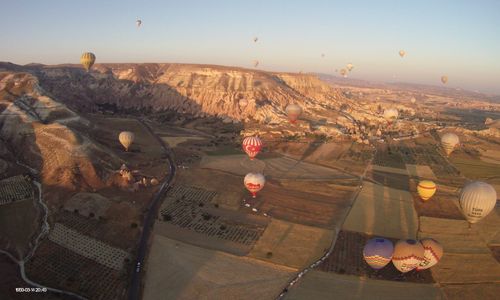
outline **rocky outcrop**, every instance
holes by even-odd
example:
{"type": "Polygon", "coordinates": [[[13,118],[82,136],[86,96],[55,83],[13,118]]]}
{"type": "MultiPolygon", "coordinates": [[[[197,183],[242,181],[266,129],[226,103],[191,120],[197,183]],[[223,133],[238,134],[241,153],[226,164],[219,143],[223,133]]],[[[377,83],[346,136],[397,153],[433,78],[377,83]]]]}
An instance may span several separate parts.
{"type": "Polygon", "coordinates": [[[85,128],[89,123],[65,105],[51,98],[40,86],[37,78],[33,75],[28,73],[0,72],[0,138],[12,148],[16,150],[16,159],[39,171],[42,182],[46,185],[51,185],[73,190],[80,188],[92,190],[103,187],[110,172],[106,167],[113,163],[115,159],[109,155],[76,127],[85,128]]]}

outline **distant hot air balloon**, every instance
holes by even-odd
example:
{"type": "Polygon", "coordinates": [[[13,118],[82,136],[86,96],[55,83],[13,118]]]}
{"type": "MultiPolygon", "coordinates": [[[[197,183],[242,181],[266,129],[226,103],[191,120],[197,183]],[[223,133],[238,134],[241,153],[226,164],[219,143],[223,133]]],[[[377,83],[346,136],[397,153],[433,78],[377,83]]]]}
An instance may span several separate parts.
{"type": "Polygon", "coordinates": [[[424,249],[424,258],[421,262],[416,268],[417,271],[428,269],[437,264],[443,255],[443,247],[435,240],[431,238],[425,238],[420,241],[424,249]]]}
{"type": "Polygon", "coordinates": [[[399,114],[398,110],[394,108],[390,108],[385,110],[384,109],[383,116],[388,122],[390,124],[398,118],[399,114]]]}
{"type": "Polygon", "coordinates": [[[255,44],[258,40],[258,37],[254,37],[253,40],[255,44]]]}
{"type": "Polygon", "coordinates": [[[120,133],[118,138],[120,142],[127,152],[133,142],[135,137],[134,133],[128,131],[124,131],[120,133]]]}
{"type": "Polygon", "coordinates": [[[414,97],[413,96],[410,100],[411,103],[414,104],[416,103],[416,98],[414,97]]]}
{"type": "Polygon", "coordinates": [[[96,59],[95,55],[94,54],[89,52],[84,52],[86,53],[83,53],[80,59],[80,61],[83,66],[86,70],[88,72],[94,63],[96,59]]]}
{"type": "Polygon", "coordinates": [[[428,180],[424,180],[419,182],[417,187],[417,191],[420,197],[423,201],[427,201],[428,200],[435,194],[436,190],[436,184],[432,181],[428,180]]]}
{"type": "Polygon", "coordinates": [[[340,73],[344,78],[347,77],[347,70],[346,69],[342,69],[341,68],[340,73]]]}
{"type": "Polygon", "coordinates": [[[238,103],[241,108],[242,106],[242,108],[247,106],[248,104],[248,100],[244,99],[240,99],[238,103]]]}
{"type": "Polygon", "coordinates": [[[295,104],[289,104],[286,108],[285,110],[289,120],[292,123],[296,123],[296,122],[302,111],[302,109],[299,105],[295,104]]]}
{"type": "Polygon", "coordinates": [[[321,57],[324,58],[325,56],[324,52],[323,54],[322,52],[321,57]]]}
{"type": "Polygon", "coordinates": [[[259,61],[258,60],[254,60],[253,65],[254,63],[254,67],[258,67],[259,63],[259,61]]]}
{"type": "Polygon", "coordinates": [[[363,256],[368,265],[374,269],[378,270],[384,267],[391,261],[393,254],[394,248],[393,243],[389,240],[382,238],[373,238],[368,241],[363,250],[363,256]]]}
{"type": "Polygon", "coordinates": [[[260,138],[259,137],[249,136],[250,137],[245,137],[242,143],[242,147],[245,152],[249,157],[252,161],[254,159],[256,155],[260,152],[263,144],[260,138]]]}
{"type": "Polygon", "coordinates": [[[495,189],[490,184],[479,181],[475,181],[467,184],[461,190],[459,198],[459,205],[462,212],[465,217],[470,224],[476,223],[489,214],[495,206],[497,201],[497,194],[495,189]]]}
{"type": "Polygon", "coordinates": [[[405,56],[406,52],[404,50],[400,50],[399,53],[400,57],[404,58],[403,57],[405,56]]]}
{"type": "Polygon", "coordinates": [[[256,193],[258,192],[264,187],[265,183],[265,178],[263,174],[259,173],[249,173],[245,176],[244,180],[244,184],[247,189],[251,193],[253,198],[256,198],[256,193]]]}
{"type": "Polygon", "coordinates": [[[424,257],[424,249],[421,243],[415,240],[411,239],[405,240],[399,240],[395,245],[392,261],[393,264],[400,272],[405,273],[410,271],[414,269],[423,261],[424,257]]]}
{"type": "Polygon", "coordinates": [[[444,85],[445,84],[448,82],[448,77],[444,75],[442,76],[441,77],[441,81],[444,85]]]}
{"type": "Polygon", "coordinates": [[[142,20],[138,19],[136,21],[136,26],[139,27],[142,25],[142,20]]]}
{"type": "Polygon", "coordinates": [[[352,63],[348,63],[346,66],[347,70],[350,72],[353,68],[354,67],[352,63]]]}
{"type": "Polygon", "coordinates": [[[459,143],[459,139],[457,135],[453,133],[445,133],[441,138],[441,144],[447,156],[448,156],[453,152],[455,148],[459,143]]]}

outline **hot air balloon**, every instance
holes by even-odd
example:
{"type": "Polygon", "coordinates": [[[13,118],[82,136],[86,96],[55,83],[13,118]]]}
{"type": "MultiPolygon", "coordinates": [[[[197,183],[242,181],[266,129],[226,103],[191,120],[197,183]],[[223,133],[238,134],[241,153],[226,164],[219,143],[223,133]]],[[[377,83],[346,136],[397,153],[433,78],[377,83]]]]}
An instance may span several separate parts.
{"type": "Polygon", "coordinates": [[[393,108],[389,108],[389,109],[384,110],[383,115],[383,117],[387,120],[389,124],[392,124],[393,121],[397,119],[399,114],[398,110],[393,108]]]}
{"type": "Polygon", "coordinates": [[[424,249],[421,243],[415,240],[411,239],[405,240],[399,240],[395,245],[392,261],[393,264],[400,272],[405,273],[410,271],[416,268],[423,261],[424,257],[424,249]]]}
{"type": "Polygon", "coordinates": [[[120,142],[125,149],[127,152],[130,146],[133,142],[135,137],[134,133],[128,131],[124,131],[120,133],[118,138],[120,142]]]}
{"type": "Polygon", "coordinates": [[[424,249],[424,258],[421,262],[416,268],[417,271],[428,269],[437,264],[443,255],[443,247],[435,240],[431,238],[425,238],[420,241],[424,249]]]}
{"type": "Polygon", "coordinates": [[[344,78],[347,77],[347,70],[346,69],[342,69],[341,68],[340,73],[344,78]]]}
{"type": "Polygon", "coordinates": [[[138,19],[136,21],[136,26],[139,28],[142,24],[142,20],[138,19]]]}
{"type": "Polygon", "coordinates": [[[453,152],[455,148],[459,143],[459,139],[457,135],[453,133],[445,133],[441,138],[441,144],[447,156],[448,156],[453,152]]]}
{"type": "Polygon", "coordinates": [[[491,212],[495,206],[497,201],[497,194],[494,188],[487,183],[479,181],[475,181],[467,184],[461,190],[459,198],[459,205],[462,212],[465,217],[470,224],[473,224],[479,221],[491,212]]]}
{"type": "Polygon", "coordinates": [[[445,84],[448,82],[448,77],[444,75],[442,76],[441,77],[441,81],[444,85],[445,84]]]}
{"type": "Polygon", "coordinates": [[[295,124],[302,111],[301,107],[299,105],[295,104],[289,104],[286,108],[285,110],[290,122],[295,124]]]}
{"type": "Polygon", "coordinates": [[[83,66],[86,70],[88,72],[94,63],[96,59],[95,55],[94,54],[89,52],[84,52],[86,53],[83,53],[80,59],[80,61],[83,66]]]}
{"type": "Polygon", "coordinates": [[[394,249],[392,241],[382,238],[373,238],[368,241],[363,250],[363,256],[368,265],[374,269],[377,270],[381,269],[387,265],[391,261],[393,254],[394,249]]]}
{"type": "Polygon", "coordinates": [[[400,50],[399,53],[400,57],[404,58],[403,57],[405,56],[406,52],[404,50],[400,50]]]}
{"type": "Polygon", "coordinates": [[[427,180],[422,180],[424,181],[420,181],[417,187],[417,191],[420,197],[423,201],[427,201],[428,200],[435,194],[436,190],[436,185],[433,181],[427,180]]]}
{"type": "Polygon", "coordinates": [[[250,136],[243,139],[242,146],[242,147],[245,152],[252,161],[255,157],[261,150],[263,144],[260,138],[258,137],[250,136]]]}
{"type": "Polygon", "coordinates": [[[256,67],[259,65],[259,61],[258,60],[254,60],[254,64],[253,62],[255,68],[256,67]]]}
{"type": "Polygon", "coordinates": [[[350,72],[353,68],[353,64],[352,63],[348,63],[346,66],[347,70],[350,72]]]}
{"type": "Polygon", "coordinates": [[[244,184],[247,189],[251,193],[253,198],[256,198],[256,193],[258,192],[264,187],[265,183],[265,178],[263,174],[259,173],[249,173],[245,176],[244,180],[244,184]]]}
{"type": "Polygon", "coordinates": [[[240,99],[238,103],[241,108],[242,106],[242,108],[247,106],[248,104],[248,100],[244,99],[240,99]]]}
{"type": "Polygon", "coordinates": [[[411,103],[414,104],[416,103],[416,98],[414,97],[413,96],[410,100],[411,103]]]}
{"type": "Polygon", "coordinates": [[[255,44],[258,40],[258,37],[254,37],[253,40],[255,44]]]}
{"type": "Polygon", "coordinates": [[[324,52],[323,54],[322,52],[321,57],[324,58],[325,56],[324,52]]]}

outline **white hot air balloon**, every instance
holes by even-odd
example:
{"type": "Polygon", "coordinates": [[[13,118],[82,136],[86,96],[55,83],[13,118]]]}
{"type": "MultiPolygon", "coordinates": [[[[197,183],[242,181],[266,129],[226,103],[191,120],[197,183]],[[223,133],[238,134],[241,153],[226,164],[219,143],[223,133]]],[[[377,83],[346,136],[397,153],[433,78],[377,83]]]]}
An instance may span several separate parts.
{"type": "Polygon", "coordinates": [[[459,143],[459,138],[456,134],[452,133],[445,133],[441,138],[441,144],[447,156],[448,156],[453,152],[455,148],[459,143]]]}
{"type": "Polygon", "coordinates": [[[135,138],[135,137],[134,133],[128,131],[124,131],[120,133],[118,138],[119,140],[119,141],[125,149],[125,151],[128,151],[135,138]]]}
{"type": "Polygon", "coordinates": [[[479,181],[475,181],[467,184],[461,190],[459,198],[459,205],[462,212],[470,225],[476,223],[489,214],[495,206],[497,201],[497,194],[495,189],[490,184],[479,181]]]}
{"type": "Polygon", "coordinates": [[[398,118],[399,114],[398,110],[394,108],[390,108],[385,110],[384,109],[383,116],[388,122],[390,124],[398,118]]]}
{"type": "Polygon", "coordinates": [[[348,63],[346,66],[347,70],[350,72],[353,68],[354,67],[352,63],[348,63]]]}
{"type": "Polygon", "coordinates": [[[289,104],[285,109],[285,111],[289,119],[289,120],[292,124],[296,123],[297,120],[302,112],[302,108],[299,105],[295,104],[291,103],[293,104],[289,104]]]}
{"type": "Polygon", "coordinates": [[[266,181],[264,175],[260,173],[249,173],[245,176],[244,180],[244,184],[247,189],[251,193],[253,198],[256,198],[256,194],[264,187],[266,181]]]}
{"type": "Polygon", "coordinates": [[[243,98],[244,99],[240,99],[238,103],[240,107],[241,108],[245,108],[248,104],[248,100],[243,98]]]}
{"type": "Polygon", "coordinates": [[[394,251],[392,259],[393,264],[400,272],[405,273],[417,268],[424,259],[424,248],[422,244],[415,240],[409,239],[407,240],[400,240],[395,244],[394,251]]]}
{"type": "Polygon", "coordinates": [[[437,264],[443,255],[443,247],[435,240],[431,238],[425,238],[419,241],[424,248],[424,258],[416,269],[418,271],[427,269],[432,267],[437,264]]]}

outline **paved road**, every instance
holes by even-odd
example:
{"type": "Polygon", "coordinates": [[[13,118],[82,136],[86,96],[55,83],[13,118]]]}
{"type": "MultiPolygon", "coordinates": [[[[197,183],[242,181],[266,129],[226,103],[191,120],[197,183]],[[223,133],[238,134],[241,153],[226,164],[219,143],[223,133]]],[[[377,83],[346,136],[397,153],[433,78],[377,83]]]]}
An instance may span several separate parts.
{"type": "Polygon", "coordinates": [[[163,181],[158,192],[153,197],[148,208],[146,217],[143,223],[143,228],[141,236],[131,284],[129,292],[129,300],[137,300],[141,298],[141,286],[144,262],[147,252],[147,248],[150,235],[151,234],[159,206],[164,195],[171,187],[176,171],[174,160],[171,156],[171,150],[160,137],[156,135],[152,129],[142,120],[137,120],[153,135],[164,149],[167,161],[169,165],[168,175],[163,181]]]}

